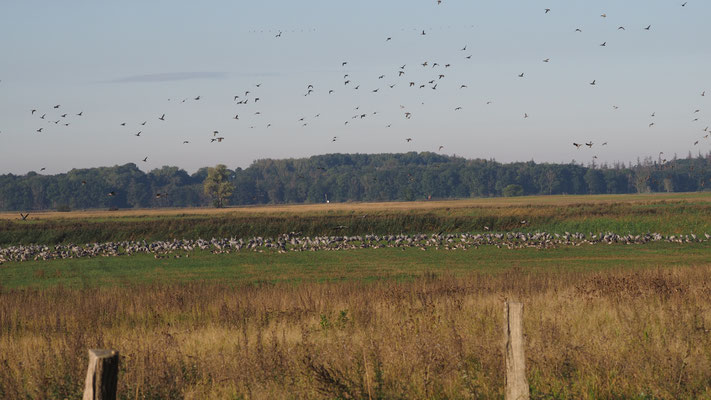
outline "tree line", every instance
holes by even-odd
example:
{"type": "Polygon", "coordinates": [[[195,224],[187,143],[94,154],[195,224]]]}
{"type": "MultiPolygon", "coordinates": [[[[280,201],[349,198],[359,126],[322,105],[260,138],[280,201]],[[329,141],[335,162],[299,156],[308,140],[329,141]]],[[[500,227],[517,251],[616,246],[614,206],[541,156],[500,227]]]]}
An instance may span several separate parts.
{"type": "Polygon", "coordinates": [[[132,163],[119,166],[72,170],[64,174],[44,175],[33,172],[22,175],[0,174],[0,210],[67,210],[103,208],[191,207],[234,205],[365,201],[383,201],[555,194],[612,194],[658,192],[684,192],[705,190],[711,183],[711,154],[669,160],[638,159],[636,164],[584,165],[574,162],[563,164],[525,162],[501,163],[494,160],[470,159],[427,152],[421,153],[410,152],[399,154],[330,154],[298,159],[264,159],[255,161],[247,169],[213,169],[213,176],[208,179],[210,168],[204,167],[191,174],[177,167],[165,166],[145,173],[132,163]],[[228,183],[220,189],[221,196],[218,201],[207,187],[216,188],[222,183],[228,183]]]}

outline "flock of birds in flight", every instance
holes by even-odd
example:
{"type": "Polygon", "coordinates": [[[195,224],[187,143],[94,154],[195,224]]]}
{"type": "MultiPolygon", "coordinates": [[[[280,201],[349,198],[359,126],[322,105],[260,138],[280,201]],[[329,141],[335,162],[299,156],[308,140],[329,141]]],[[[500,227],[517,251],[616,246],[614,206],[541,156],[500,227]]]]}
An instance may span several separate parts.
{"type": "MultiPolygon", "coordinates": [[[[322,90],[313,83],[304,83],[303,97],[321,94],[328,96],[335,96],[343,90],[368,91],[374,94],[400,86],[412,89],[437,91],[440,84],[447,81],[447,71],[454,67],[452,63],[426,60],[415,66],[403,64],[389,73],[377,75],[377,82],[383,82],[387,76],[390,82],[371,88],[361,87],[353,73],[348,71],[349,61],[339,61],[342,72],[342,87],[332,87],[322,90]],[[408,77],[417,74],[409,72],[416,68],[430,76],[420,81],[408,77]]],[[[237,121],[248,120],[261,120],[265,117],[258,108],[262,99],[259,93],[263,83],[256,83],[250,88],[232,96],[231,101],[238,111],[229,118],[237,121]]],[[[67,112],[61,104],[55,104],[50,110],[31,109],[30,114],[52,126],[70,127],[72,118],[81,118],[85,115],[81,110],[67,112]]],[[[122,128],[134,130],[130,133],[138,139],[152,123],[167,123],[171,116],[163,112],[157,112],[154,120],[145,120],[133,124],[123,121],[117,124],[122,128]]],[[[343,126],[353,125],[358,121],[378,115],[378,110],[365,111],[359,106],[354,106],[350,119],[343,121],[343,126]]],[[[218,144],[228,140],[226,135],[217,130],[212,130],[203,140],[218,144]]],[[[408,121],[415,115],[415,111],[400,104],[400,117],[408,121]]],[[[571,145],[578,149],[586,147],[591,149],[597,144],[590,140],[579,142],[574,140],[571,145]]],[[[465,45],[459,49],[460,59],[465,63],[473,58],[465,45]]],[[[168,101],[181,103],[198,102],[203,100],[202,96],[198,95],[178,100],[168,99],[168,101]]],[[[303,115],[294,122],[306,128],[312,120],[303,115]]],[[[702,136],[692,144],[698,146],[700,139],[708,139],[711,132],[707,126],[702,136]]],[[[698,122],[701,108],[695,108],[693,112],[693,122],[698,122]]],[[[653,129],[656,112],[651,112],[648,127],[653,129]]],[[[468,88],[467,83],[457,83],[454,87],[463,91],[468,88]]],[[[587,84],[593,88],[598,85],[597,79],[590,79],[587,84]]],[[[36,128],[36,133],[41,134],[46,133],[46,126],[36,128]]],[[[524,71],[511,79],[527,79],[524,71]]],[[[278,40],[283,36],[284,31],[278,31],[273,37],[278,40]]],[[[652,24],[639,28],[645,32],[653,29],[652,24]]],[[[259,121],[267,128],[273,127],[271,122],[259,121]]],[[[427,30],[418,30],[418,34],[423,37],[428,34],[427,30]]],[[[393,41],[393,36],[384,37],[384,42],[389,43],[393,41]]],[[[553,12],[550,8],[543,8],[543,14],[549,14],[553,12]]],[[[339,141],[339,136],[332,136],[329,141],[334,142],[339,141]]],[[[616,31],[626,31],[628,27],[618,26],[616,31]]],[[[456,112],[463,110],[463,106],[457,106],[452,110],[456,112]]],[[[403,142],[408,143],[413,141],[413,137],[406,137],[403,142]]],[[[186,145],[190,144],[191,140],[183,139],[181,144],[186,145]]],[[[598,46],[607,48],[608,42],[603,41],[598,46]]],[[[550,63],[552,58],[543,58],[542,63],[550,63]]],[[[530,118],[528,112],[523,112],[522,119],[530,118]]],[[[384,124],[384,128],[391,128],[392,122],[384,124]]],[[[582,28],[576,28],[575,33],[582,33],[582,28]]],[[[699,91],[701,98],[706,95],[705,91],[699,91]]],[[[439,145],[437,150],[442,151],[445,145],[439,145]]],[[[149,157],[145,156],[141,161],[148,162],[149,157]]],[[[607,18],[607,14],[601,13],[600,18],[607,18]]],[[[494,100],[487,100],[486,105],[492,104],[494,100]]],[[[612,110],[617,110],[621,107],[613,105],[612,110]]],[[[321,117],[319,113],[314,115],[313,119],[321,117]]],[[[680,7],[686,7],[687,2],[683,2],[680,7]]],[[[603,142],[599,146],[607,146],[607,142],[603,142]]],[[[437,4],[441,4],[443,0],[437,0],[437,4]]],[[[593,155],[593,165],[597,155],[593,155]]],[[[255,124],[248,127],[254,129],[255,124]]],[[[110,196],[116,195],[112,192],[110,196]]]]}

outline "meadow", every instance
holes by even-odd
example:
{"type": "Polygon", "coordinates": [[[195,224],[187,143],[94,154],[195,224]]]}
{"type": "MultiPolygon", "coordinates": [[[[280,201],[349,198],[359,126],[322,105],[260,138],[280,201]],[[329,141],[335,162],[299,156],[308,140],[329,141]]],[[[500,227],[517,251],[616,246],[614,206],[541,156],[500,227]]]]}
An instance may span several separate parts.
{"type": "MultiPolygon", "coordinates": [[[[82,390],[88,348],[107,347],[121,351],[120,399],[209,398],[242,399],[301,399],[503,398],[502,307],[506,298],[523,301],[527,370],[533,399],[692,399],[711,398],[711,243],[564,246],[548,249],[511,249],[488,246],[467,250],[430,250],[391,248],[289,253],[241,251],[223,255],[199,250],[186,257],[163,259],[145,255],[0,264],[0,398],[79,398],[82,390]]],[[[28,222],[4,214],[2,242],[15,244],[42,239],[63,243],[97,233],[106,240],[144,237],[154,239],[207,234],[211,236],[267,235],[298,229],[315,234],[381,233],[498,230],[595,231],[682,233],[711,233],[711,194],[684,194],[655,196],[565,196],[410,203],[308,205],[210,210],[136,210],[112,212],[37,214],[28,222]]]]}

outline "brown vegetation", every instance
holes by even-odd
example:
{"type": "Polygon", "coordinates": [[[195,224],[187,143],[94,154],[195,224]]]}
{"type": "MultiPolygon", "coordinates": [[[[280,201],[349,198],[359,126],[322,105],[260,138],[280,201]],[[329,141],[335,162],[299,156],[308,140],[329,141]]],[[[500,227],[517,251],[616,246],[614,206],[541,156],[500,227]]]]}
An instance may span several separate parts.
{"type": "MultiPolygon", "coordinates": [[[[396,202],[379,202],[361,203],[357,202],[284,205],[250,206],[219,208],[176,208],[130,209],[115,211],[98,210],[63,212],[32,212],[32,219],[36,220],[102,218],[119,218],[185,216],[205,216],[222,215],[245,216],[269,214],[310,215],[332,212],[341,214],[351,212],[400,212],[444,210],[448,211],[483,207],[487,208],[494,207],[562,206],[592,204],[653,204],[661,202],[711,202],[711,194],[702,192],[692,193],[663,193],[628,195],[575,195],[529,196],[510,198],[476,198],[457,200],[396,202]]],[[[0,212],[0,220],[14,220],[19,218],[17,212],[0,212]]]]}
{"type": "Polygon", "coordinates": [[[122,399],[184,398],[500,398],[503,392],[502,329],[503,299],[516,297],[525,303],[524,326],[528,372],[533,398],[698,398],[710,395],[711,379],[711,266],[607,272],[533,272],[518,269],[496,274],[472,274],[462,277],[426,275],[407,282],[383,281],[285,285],[222,286],[208,283],[83,289],[5,290],[0,291],[0,398],[79,398],[86,366],[88,348],[103,347],[120,349],[122,357],[119,392],[122,399]]]}

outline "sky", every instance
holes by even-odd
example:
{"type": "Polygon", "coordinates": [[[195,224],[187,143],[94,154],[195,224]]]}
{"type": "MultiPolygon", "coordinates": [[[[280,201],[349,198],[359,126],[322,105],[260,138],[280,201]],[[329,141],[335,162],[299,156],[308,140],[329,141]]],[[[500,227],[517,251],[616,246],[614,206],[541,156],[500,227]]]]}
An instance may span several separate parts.
{"type": "Polygon", "coordinates": [[[253,161],[266,158],[297,158],[330,153],[390,153],[431,151],[464,157],[515,161],[599,163],[634,162],[639,158],[707,153],[711,147],[705,128],[711,124],[711,23],[711,2],[702,0],[636,0],[506,0],[485,2],[462,0],[315,1],[206,1],[171,0],[104,2],[85,0],[2,0],[0,14],[0,174],[61,173],[74,169],[134,163],[145,171],[171,164],[190,171],[222,163],[231,168],[248,167],[253,161]]]}

